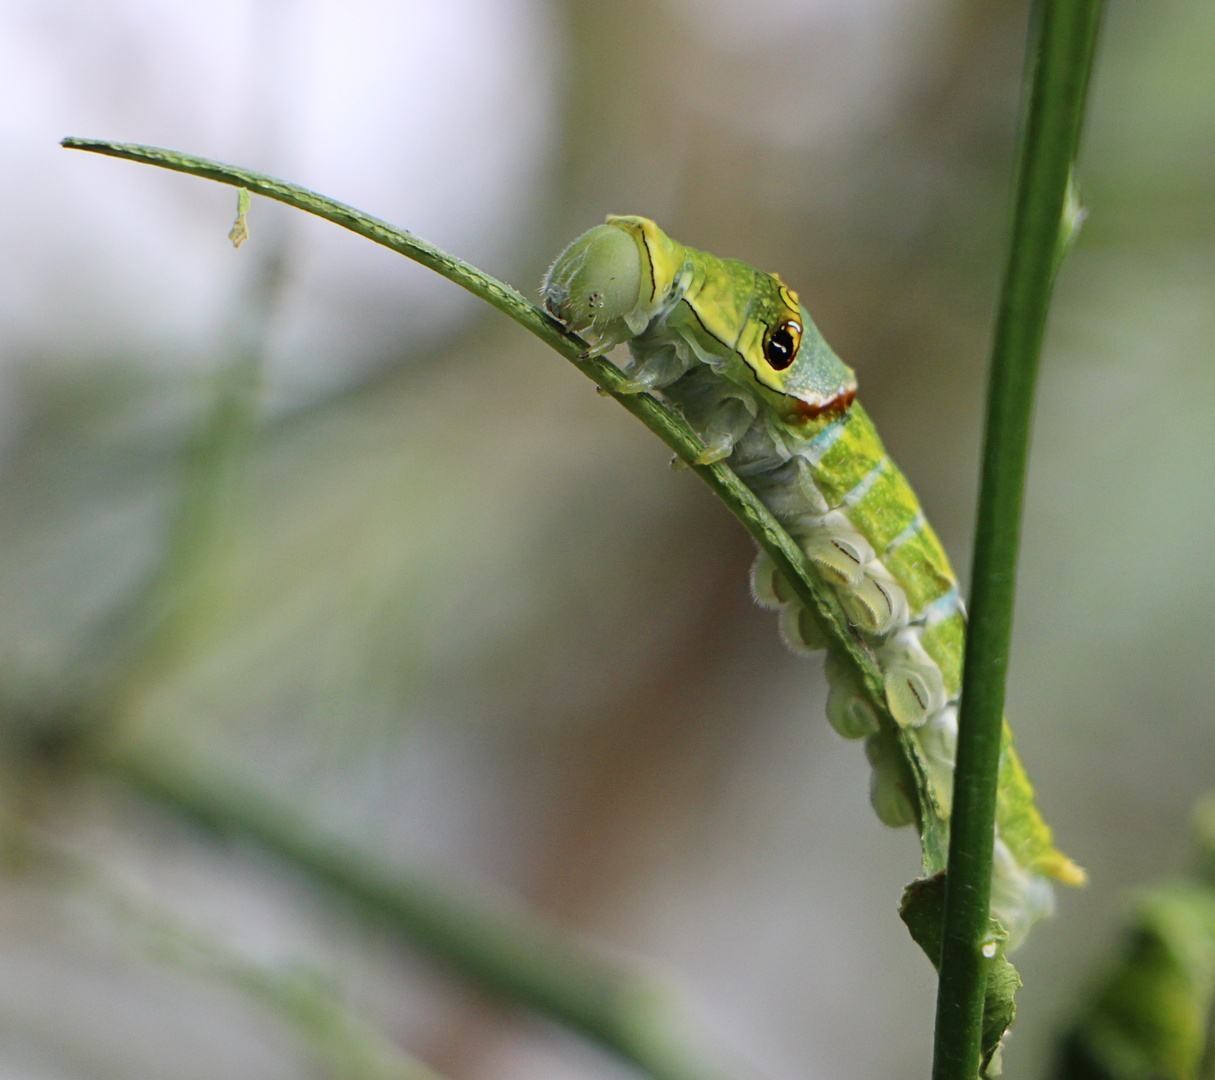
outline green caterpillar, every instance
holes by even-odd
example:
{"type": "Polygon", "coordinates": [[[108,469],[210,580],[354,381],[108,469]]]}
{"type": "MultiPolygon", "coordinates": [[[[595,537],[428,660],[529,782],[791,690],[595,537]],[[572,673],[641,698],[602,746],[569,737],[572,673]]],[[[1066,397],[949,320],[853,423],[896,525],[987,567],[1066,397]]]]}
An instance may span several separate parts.
{"type": "MultiPolygon", "coordinates": [[[[940,819],[949,819],[966,614],[953,571],[907,480],[886,454],[872,422],[856,400],[856,376],[831,350],[793,291],[775,275],[680,245],[645,217],[613,216],[566,247],[543,280],[542,295],[546,310],[589,343],[589,355],[601,355],[627,341],[632,359],[625,369],[627,392],[657,392],[678,407],[706,444],[699,462],[725,461],[782,523],[841,602],[853,630],[873,654],[884,678],[885,701],[876,706],[861,690],[857,674],[842,648],[832,645],[816,613],[801,602],[770,560],[761,553],[753,570],[753,591],[759,604],[779,610],[783,637],[795,651],[828,650],[828,721],[845,738],[864,739],[871,768],[871,801],[880,820],[894,827],[923,821],[926,806],[940,819]]],[[[1079,885],[1084,872],[1054,848],[1006,726],[1001,760],[992,913],[1008,932],[1010,947],[1023,939],[1031,924],[1052,911],[1051,878],[1079,885]]],[[[924,873],[944,869],[925,843],[924,873]]]]}

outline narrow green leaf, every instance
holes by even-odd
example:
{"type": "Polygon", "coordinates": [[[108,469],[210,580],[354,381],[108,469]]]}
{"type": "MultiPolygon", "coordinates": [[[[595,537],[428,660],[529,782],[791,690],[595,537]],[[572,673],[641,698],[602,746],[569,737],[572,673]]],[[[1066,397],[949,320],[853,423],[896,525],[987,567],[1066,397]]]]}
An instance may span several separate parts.
{"type": "MultiPolygon", "coordinates": [[[[588,345],[516,290],[403,229],[294,184],[247,169],[162,148],[72,137],[63,139],[62,146],[148,164],[235,186],[324,218],[430,268],[501,311],[559,353],[640,420],[704,480],[784,574],[800,600],[817,612],[835,650],[855,666],[859,682],[877,711],[888,713],[883,678],[874,656],[850,628],[849,619],[831,589],[813,571],[805,554],[770,512],[726,464],[696,464],[705,445],[683,418],[650,394],[622,392],[625,376],[607,358],[587,356],[588,345]]],[[[920,807],[920,832],[924,866],[933,871],[944,867],[948,825],[932,806],[920,807]]]]}

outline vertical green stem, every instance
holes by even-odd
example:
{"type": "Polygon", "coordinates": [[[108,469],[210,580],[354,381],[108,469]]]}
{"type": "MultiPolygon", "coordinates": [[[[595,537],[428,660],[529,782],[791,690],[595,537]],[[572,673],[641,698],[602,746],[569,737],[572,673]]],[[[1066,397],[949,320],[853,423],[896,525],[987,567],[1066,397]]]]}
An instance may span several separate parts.
{"type": "Polygon", "coordinates": [[[997,782],[1023,493],[1037,367],[1058,253],[1070,171],[1076,152],[1103,0],[1037,0],[1033,16],[1035,56],[1027,70],[1031,88],[1021,142],[1012,239],[994,334],[971,589],[971,618],[967,637],[946,891],[932,1080],[974,1080],[979,1071],[983,1005],[988,963],[982,952],[988,931],[997,782]]]}

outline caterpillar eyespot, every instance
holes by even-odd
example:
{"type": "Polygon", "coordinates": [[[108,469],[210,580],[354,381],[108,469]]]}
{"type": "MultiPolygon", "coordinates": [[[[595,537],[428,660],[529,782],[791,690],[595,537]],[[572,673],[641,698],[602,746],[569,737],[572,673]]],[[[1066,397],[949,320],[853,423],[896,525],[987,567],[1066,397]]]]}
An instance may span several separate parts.
{"type": "Polygon", "coordinates": [[[777,371],[782,371],[790,367],[796,358],[802,335],[802,327],[796,322],[791,320],[782,324],[770,333],[765,341],[764,354],[770,366],[777,371]]]}

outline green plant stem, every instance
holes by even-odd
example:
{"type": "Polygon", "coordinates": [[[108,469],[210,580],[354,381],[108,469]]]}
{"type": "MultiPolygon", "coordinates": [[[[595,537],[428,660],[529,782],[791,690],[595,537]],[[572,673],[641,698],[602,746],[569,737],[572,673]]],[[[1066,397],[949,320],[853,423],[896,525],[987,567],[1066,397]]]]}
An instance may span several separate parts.
{"type": "Polygon", "coordinates": [[[1018,170],[1012,239],[994,334],[971,587],[971,615],[966,644],[946,889],[933,1070],[933,1080],[973,1080],[978,1075],[984,991],[989,961],[982,954],[988,931],[997,783],[1022,505],[1036,373],[1059,248],[1070,173],[1076,154],[1103,0],[1038,0],[1033,16],[1036,38],[1018,170]]]}
{"type": "Polygon", "coordinates": [[[621,961],[598,954],[571,934],[518,910],[469,901],[464,892],[389,869],[337,839],[319,834],[313,826],[219,776],[190,769],[164,754],[94,743],[82,757],[159,804],[214,832],[247,838],[399,932],[428,953],[491,991],[542,1012],[592,1038],[655,1080],[710,1080],[719,1075],[678,1039],[673,996],[659,981],[621,961]]]}
{"type": "MultiPolygon", "coordinates": [[[[121,158],[209,179],[271,198],[339,225],[430,268],[500,310],[559,353],[654,432],[709,485],[779,568],[801,600],[818,613],[837,653],[851,659],[874,709],[888,716],[883,677],[872,654],[850,627],[847,617],[831,588],[816,577],[806,556],[769,511],[724,463],[694,464],[704,445],[683,418],[648,393],[621,393],[624,375],[604,357],[586,358],[587,344],[510,286],[403,230],[351,207],[291,183],[236,166],[160,148],[81,138],[64,138],[62,146],[121,158]]],[[[926,873],[944,868],[946,827],[931,808],[922,808],[921,835],[926,873]]],[[[891,719],[889,728],[908,738],[891,719]]]]}

